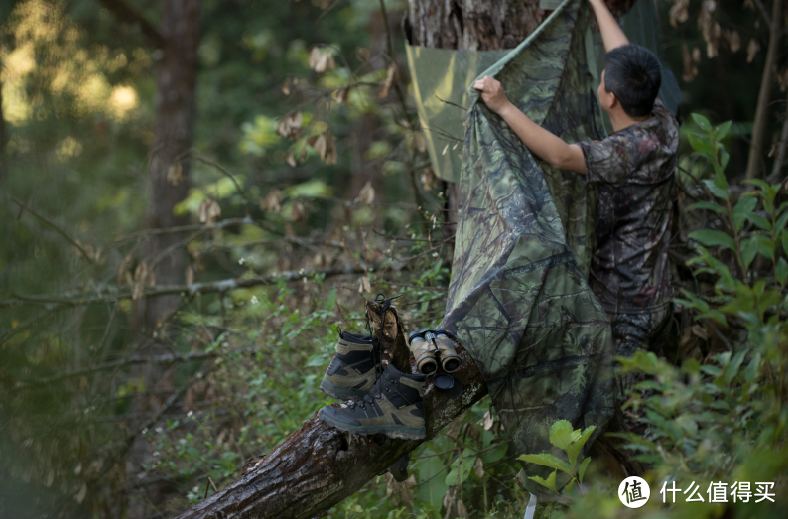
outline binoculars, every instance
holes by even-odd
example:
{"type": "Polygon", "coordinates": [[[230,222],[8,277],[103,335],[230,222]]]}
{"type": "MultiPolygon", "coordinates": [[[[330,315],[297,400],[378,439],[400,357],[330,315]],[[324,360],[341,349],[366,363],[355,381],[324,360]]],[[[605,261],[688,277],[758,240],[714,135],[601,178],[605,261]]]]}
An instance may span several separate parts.
{"type": "Polygon", "coordinates": [[[445,372],[452,373],[458,370],[462,364],[462,358],[458,355],[454,345],[453,339],[449,336],[447,331],[442,329],[426,329],[409,333],[409,348],[415,358],[417,368],[421,374],[430,375],[438,370],[438,361],[445,372]]]}

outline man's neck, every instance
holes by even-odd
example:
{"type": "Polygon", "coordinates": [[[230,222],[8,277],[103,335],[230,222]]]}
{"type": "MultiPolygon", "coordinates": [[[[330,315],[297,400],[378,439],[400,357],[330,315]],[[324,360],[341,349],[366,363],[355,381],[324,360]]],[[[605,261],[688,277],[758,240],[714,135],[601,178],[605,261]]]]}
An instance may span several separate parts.
{"type": "Polygon", "coordinates": [[[608,114],[614,132],[617,132],[637,123],[647,120],[651,116],[649,115],[637,118],[630,117],[622,111],[616,111],[608,114]]]}

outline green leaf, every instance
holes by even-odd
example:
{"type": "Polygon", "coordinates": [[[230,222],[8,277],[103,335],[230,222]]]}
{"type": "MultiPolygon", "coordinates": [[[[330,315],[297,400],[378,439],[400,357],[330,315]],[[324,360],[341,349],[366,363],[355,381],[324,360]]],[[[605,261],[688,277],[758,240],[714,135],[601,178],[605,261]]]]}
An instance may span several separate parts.
{"type": "Polygon", "coordinates": [[[767,183],[762,180],[758,179],[748,179],[741,182],[744,184],[750,184],[759,187],[762,192],[766,193],[768,192],[770,187],[767,183]]]}
{"type": "Polygon", "coordinates": [[[557,492],[556,487],[556,479],[557,471],[555,471],[545,480],[538,476],[530,476],[529,479],[530,479],[556,492],[557,492]]]}
{"type": "Polygon", "coordinates": [[[578,478],[580,483],[584,482],[583,481],[586,470],[592,458],[588,457],[581,464],[579,470],[579,476],[578,478]]]}
{"type": "Polygon", "coordinates": [[[746,218],[758,227],[763,230],[767,231],[771,231],[772,227],[771,222],[765,218],[761,216],[754,213],[746,214],[746,218]]]}
{"type": "Polygon", "coordinates": [[[721,124],[716,128],[715,133],[715,138],[719,141],[723,140],[727,136],[730,131],[732,125],[732,121],[728,121],[721,124]]]}
{"type": "Polygon", "coordinates": [[[782,232],[781,237],[782,246],[785,253],[788,253],[788,230],[782,232]]]}
{"type": "Polygon", "coordinates": [[[722,172],[726,169],[730,159],[730,155],[727,149],[721,145],[720,154],[720,161],[722,172]]]}
{"type": "Polygon", "coordinates": [[[695,113],[691,115],[697,125],[703,130],[707,132],[712,132],[712,126],[709,120],[705,116],[695,113]]]}
{"type": "Polygon", "coordinates": [[[776,280],[781,286],[786,284],[786,281],[788,281],[788,263],[785,258],[781,257],[777,263],[775,268],[776,274],[776,280]]]}
{"type": "Polygon", "coordinates": [[[785,211],[778,217],[775,223],[775,233],[778,234],[782,232],[786,227],[788,223],[788,211],[785,211]]]}
{"type": "Polygon", "coordinates": [[[573,474],[571,467],[565,462],[548,453],[542,453],[540,454],[535,454],[521,455],[518,460],[538,465],[551,467],[557,470],[561,470],[571,475],[573,474]]]}
{"type": "Polygon", "coordinates": [[[591,426],[584,431],[579,439],[573,443],[567,451],[567,453],[570,465],[573,467],[575,466],[577,458],[585,445],[597,427],[591,426]]]}
{"type": "Polygon", "coordinates": [[[727,200],[729,199],[729,195],[727,191],[716,186],[714,180],[710,179],[705,179],[701,181],[706,187],[712,193],[719,198],[727,200]]]}
{"type": "Polygon", "coordinates": [[[700,134],[687,133],[688,140],[693,149],[710,160],[715,161],[716,150],[709,136],[700,134]]]}
{"type": "Polygon", "coordinates": [[[326,310],[333,311],[335,303],[336,303],[337,292],[336,288],[332,288],[330,291],[326,300],[325,307],[326,310]]]}
{"type": "Polygon", "coordinates": [[[757,200],[753,197],[750,196],[746,197],[741,197],[737,203],[733,206],[732,212],[734,225],[737,231],[740,229],[746,218],[753,216],[753,211],[757,204],[757,200]]]}
{"type": "Polygon", "coordinates": [[[729,365],[725,367],[724,372],[724,376],[726,383],[730,384],[735,377],[738,373],[745,356],[749,349],[744,349],[736,353],[729,365]]]}
{"type": "Polygon", "coordinates": [[[552,425],[550,432],[550,440],[551,444],[567,452],[573,442],[580,437],[580,431],[574,431],[571,423],[565,420],[559,420],[552,425]]]}
{"type": "Polygon", "coordinates": [[[731,236],[724,232],[710,229],[704,229],[689,233],[688,237],[697,241],[706,246],[722,246],[731,249],[735,248],[734,240],[731,236]]]}
{"type": "Polygon", "coordinates": [[[726,192],[726,199],[728,198],[730,191],[728,182],[726,176],[722,170],[717,170],[714,179],[714,183],[717,188],[726,192]]]}
{"type": "Polygon", "coordinates": [[[446,484],[450,486],[458,485],[468,479],[468,475],[473,467],[473,457],[474,452],[470,449],[464,449],[461,456],[454,463],[451,470],[445,479],[446,484]]]}
{"type": "Polygon", "coordinates": [[[724,207],[717,203],[709,202],[701,201],[703,202],[698,202],[689,206],[688,210],[693,211],[691,210],[705,209],[714,211],[723,214],[727,213],[727,211],[724,207]]]}
{"type": "Polygon", "coordinates": [[[752,237],[755,241],[755,245],[759,253],[760,253],[768,259],[773,260],[774,258],[774,244],[769,237],[762,235],[757,235],[752,237]]]}
{"type": "Polygon", "coordinates": [[[572,479],[563,490],[563,493],[568,496],[571,496],[571,492],[574,487],[575,481],[575,479],[572,479]]]}
{"type": "Polygon", "coordinates": [[[744,265],[745,270],[747,270],[757,253],[757,246],[755,238],[751,237],[741,242],[741,254],[744,265]]]}

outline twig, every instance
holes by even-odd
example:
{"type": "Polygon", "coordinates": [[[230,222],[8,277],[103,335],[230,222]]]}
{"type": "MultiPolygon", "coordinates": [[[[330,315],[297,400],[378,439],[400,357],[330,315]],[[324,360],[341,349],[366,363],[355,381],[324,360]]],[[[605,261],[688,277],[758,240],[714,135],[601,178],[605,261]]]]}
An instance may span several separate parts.
{"type": "Polygon", "coordinates": [[[77,248],[84,258],[94,265],[95,260],[87,253],[81,245],[56,224],[46,217],[31,208],[15,197],[9,194],[8,196],[11,201],[19,205],[23,209],[31,213],[57,232],[76,248],[77,248]]]}
{"type": "MultiPolygon", "coordinates": [[[[188,285],[166,285],[151,287],[146,290],[143,297],[153,297],[178,294],[185,295],[191,295],[221,292],[244,288],[248,288],[281,280],[288,282],[320,275],[333,276],[365,273],[369,268],[347,264],[323,269],[306,269],[286,271],[248,278],[234,278],[211,282],[199,282],[188,285]]],[[[47,306],[65,305],[76,306],[113,302],[132,298],[132,291],[129,287],[105,286],[105,292],[89,293],[77,291],[53,295],[31,296],[26,297],[17,295],[13,299],[0,301],[0,308],[20,306],[26,304],[35,304],[47,306]]]]}

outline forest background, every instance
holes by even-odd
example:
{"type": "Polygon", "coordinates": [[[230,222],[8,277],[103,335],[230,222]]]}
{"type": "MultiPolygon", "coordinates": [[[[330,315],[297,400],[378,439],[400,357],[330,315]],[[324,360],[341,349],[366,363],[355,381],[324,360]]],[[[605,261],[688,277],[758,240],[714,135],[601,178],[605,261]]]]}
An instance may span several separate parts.
{"type": "MultiPolygon", "coordinates": [[[[450,29],[429,26],[423,8],[445,4],[432,1],[291,0],[286,2],[235,0],[19,0],[0,3],[0,237],[0,517],[171,517],[236,479],[245,459],[267,453],[331,400],[317,389],[339,329],[363,329],[363,302],[379,293],[404,295],[396,303],[409,330],[437,324],[442,316],[452,257],[452,210],[457,190],[433,175],[417,118],[404,50],[406,34],[418,45],[486,50],[515,47],[546,16],[535,1],[507,2],[521,17],[496,19],[496,4],[479,0],[448,4],[447,20],[463,19],[458,34],[479,33],[467,40],[447,38],[450,29]]],[[[654,442],[628,438],[655,483],[670,473],[705,481],[745,474],[786,485],[786,295],[788,237],[783,166],[788,138],[785,15],[783,0],[657,1],[664,53],[681,82],[683,122],[675,240],[671,250],[680,299],[671,345],[662,356],[638,356],[632,364],[654,375],[662,401],[632,397],[629,407],[646,406],[654,442]]],[[[375,479],[327,512],[332,517],[510,517],[523,511],[527,497],[511,482],[517,460],[486,399],[413,453],[412,477],[400,485],[389,474],[375,479]]],[[[540,507],[539,513],[623,517],[603,468],[590,463],[588,495],[569,495],[575,507],[540,507]]],[[[669,515],[752,517],[746,506],[711,504],[674,510],[669,515]]],[[[782,517],[788,493],[778,491],[778,503],[758,509],[757,517],[782,517]]],[[[638,516],[663,517],[670,512],[656,504],[638,516]]],[[[443,153],[458,153],[457,143],[449,139],[443,153]]],[[[630,6],[621,1],[612,6],[618,15],[630,6]]]]}

